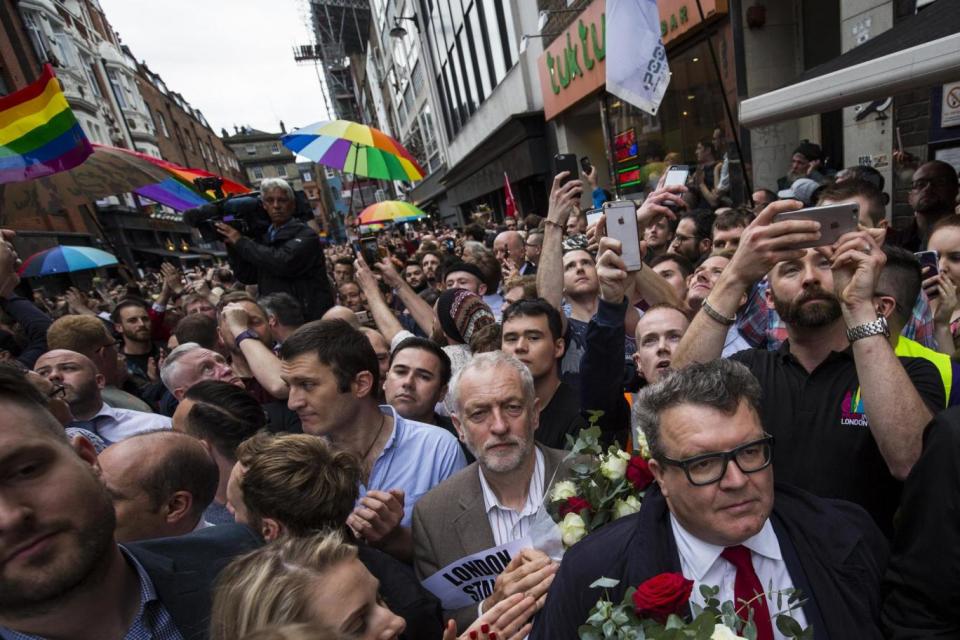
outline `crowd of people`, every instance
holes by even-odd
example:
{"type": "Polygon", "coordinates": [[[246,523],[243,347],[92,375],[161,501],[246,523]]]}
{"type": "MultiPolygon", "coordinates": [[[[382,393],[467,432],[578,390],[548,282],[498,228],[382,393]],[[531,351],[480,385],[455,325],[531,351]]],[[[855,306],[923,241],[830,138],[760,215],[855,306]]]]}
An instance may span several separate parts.
{"type": "Polygon", "coordinates": [[[806,598],[794,617],[818,638],[960,638],[960,409],[954,379],[960,335],[960,213],[957,172],[943,161],[920,162],[913,171],[909,226],[892,228],[885,214],[889,200],[881,174],[864,166],[830,172],[816,144],[801,143],[778,189],[756,189],[752,207],[727,206],[721,161],[711,140],[698,145],[699,167],[687,185],[657,186],[635,207],[643,265],[629,270],[603,216],[588,223],[581,200],[604,203],[594,175],[554,177],[546,213],[497,221],[481,211],[461,230],[427,221],[382,231],[373,252],[353,243],[323,246],[313,228],[293,216],[294,193],[284,180],[264,180],[260,193],[271,225],[257,238],[217,222],[228,256],[224,265],[186,270],[167,264],[134,282],[94,278],[90,287],[52,296],[39,287],[23,298],[12,231],[2,230],[0,264],[0,638],[135,639],[574,639],[599,596],[590,585],[601,576],[618,580],[611,599],[660,572],[676,571],[695,582],[693,604],[704,604],[699,585],[718,587],[727,600],[747,577],[769,589],[756,638],[788,637],[770,618],[779,609],[777,593],[797,587],[806,598]],[[591,423],[605,443],[648,447],[654,480],[637,512],[598,529],[562,554],[528,542],[501,566],[471,603],[453,606],[426,580],[461,559],[538,537],[546,495],[582,460],[567,449],[591,423]],[[777,218],[807,206],[857,203],[860,225],[830,245],[817,242],[827,230],[814,220],[777,218]]]}

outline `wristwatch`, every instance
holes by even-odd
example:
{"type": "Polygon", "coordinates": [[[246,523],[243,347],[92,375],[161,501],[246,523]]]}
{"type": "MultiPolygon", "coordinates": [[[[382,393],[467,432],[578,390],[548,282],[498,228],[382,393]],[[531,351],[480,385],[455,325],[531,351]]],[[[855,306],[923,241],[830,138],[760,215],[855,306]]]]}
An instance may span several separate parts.
{"type": "Polygon", "coordinates": [[[889,327],[885,316],[879,316],[876,320],[847,329],[847,335],[848,341],[852,343],[861,339],[878,335],[889,337],[890,333],[889,327]]]}
{"type": "Polygon", "coordinates": [[[237,349],[240,349],[240,345],[243,340],[248,339],[254,339],[259,340],[260,338],[259,334],[255,330],[251,329],[247,329],[235,337],[235,345],[237,349]]]}

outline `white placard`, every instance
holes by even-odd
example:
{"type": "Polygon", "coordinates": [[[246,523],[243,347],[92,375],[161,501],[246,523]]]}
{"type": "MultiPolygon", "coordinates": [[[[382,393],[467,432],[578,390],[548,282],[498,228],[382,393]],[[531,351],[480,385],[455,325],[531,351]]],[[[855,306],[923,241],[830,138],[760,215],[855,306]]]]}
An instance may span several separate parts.
{"type": "Polygon", "coordinates": [[[943,85],[942,90],[942,100],[941,121],[940,125],[942,128],[960,126],[960,81],[943,85]]]}
{"type": "Polygon", "coordinates": [[[423,581],[423,586],[440,599],[444,610],[454,610],[473,604],[477,604],[492,594],[495,581],[511,561],[522,549],[532,547],[532,541],[528,536],[520,539],[464,557],[446,566],[423,581]]]}

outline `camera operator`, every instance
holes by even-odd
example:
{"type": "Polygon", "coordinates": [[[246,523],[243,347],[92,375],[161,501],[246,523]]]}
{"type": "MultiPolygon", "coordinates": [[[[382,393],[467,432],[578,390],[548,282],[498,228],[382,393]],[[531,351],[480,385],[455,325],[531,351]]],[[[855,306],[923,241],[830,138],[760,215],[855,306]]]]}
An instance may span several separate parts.
{"type": "Polygon", "coordinates": [[[333,304],[318,235],[302,221],[294,218],[295,198],[293,190],[284,179],[268,178],[261,182],[261,202],[270,219],[271,225],[257,238],[246,237],[237,229],[223,222],[215,222],[214,226],[227,246],[229,261],[239,281],[249,284],[258,284],[260,296],[280,292],[288,293],[301,303],[306,321],[319,319],[333,304]]]}

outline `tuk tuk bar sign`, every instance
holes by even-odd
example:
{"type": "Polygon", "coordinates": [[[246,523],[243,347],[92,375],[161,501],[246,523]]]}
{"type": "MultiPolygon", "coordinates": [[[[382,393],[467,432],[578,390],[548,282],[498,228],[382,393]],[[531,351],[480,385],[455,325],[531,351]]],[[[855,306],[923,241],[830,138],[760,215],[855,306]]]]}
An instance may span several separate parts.
{"type": "MultiPolygon", "coordinates": [[[[549,120],[605,85],[606,71],[606,0],[594,0],[545,50],[539,59],[538,64],[545,119],[549,120]]],[[[692,32],[701,22],[695,0],[657,0],[660,17],[661,39],[665,45],[692,32]]],[[[701,0],[705,17],[709,20],[727,12],[727,0],[701,0]]]]}

